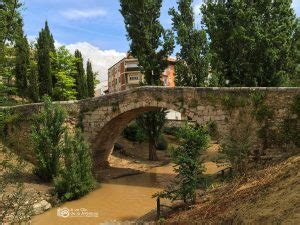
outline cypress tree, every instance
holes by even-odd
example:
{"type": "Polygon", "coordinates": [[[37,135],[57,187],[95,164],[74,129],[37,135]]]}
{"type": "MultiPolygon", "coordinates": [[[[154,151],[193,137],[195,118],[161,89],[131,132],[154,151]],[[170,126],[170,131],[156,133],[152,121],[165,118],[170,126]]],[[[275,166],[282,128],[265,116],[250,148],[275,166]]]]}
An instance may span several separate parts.
{"type": "Polygon", "coordinates": [[[77,99],[83,99],[87,97],[87,86],[83,64],[83,60],[81,52],[78,50],[76,50],[75,53],[76,62],[75,63],[76,67],[76,71],[75,76],[76,83],[77,99]]]}
{"type": "Polygon", "coordinates": [[[19,26],[18,30],[18,34],[16,38],[15,47],[16,51],[15,68],[16,84],[19,96],[25,97],[27,93],[27,85],[28,87],[27,80],[27,72],[29,65],[29,45],[26,36],[24,35],[23,28],[23,23],[21,19],[20,20],[18,26],[19,26]]]}
{"type": "Polygon", "coordinates": [[[39,85],[40,83],[39,87],[40,96],[42,96],[46,94],[50,96],[52,96],[53,83],[53,79],[51,71],[51,63],[50,56],[53,49],[54,44],[52,35],[50,33],[47,21],[45,23],[45,28],[40,31],[37,43],[37,57],[38,65],[39,85]]]}
{"type": "Polygon", "coordinates": [[[92,69],[92,65],[89,59],[87,62],[87,70],[86,68],[87,74],[87,85],[88,93],[88,97],[94,97],[95,93],[95,85],[94,80],[95,82],[94,73],[92,69]]]}
{"type": "Polygon", "coordinates": [[[177,0],[178,8],[178,12],[173,8],[169,10],[169,13],[172,17],[172,24],[174,32],[177,34],[176,39],[177,43],[180,47],[180,51],[177,55],[177,61],[175,67],[176,75],[175,79],[176,85],[183,86],[191,86],[195,87],[204,86],[208,78],[209,66],[209,47],[205,30],[195,28],[195,21],[194,14],[192,6],[192,0],[177,0]]]}
{"type": "Polygon", "coordinates": [[[29,98],[34,102],[38,102],[39,100],[39,95],[38,78],[37,63],[33,60],[31,60],[30,63],[28,77],[29,84],[28,93],[29,98]]]}
{"type": "Polygon", "coordinates": [[[277,1],[254,1],[250,0],[244,1],[230,0],[220,1],[208,0],[202,5],[203,21],[211,40],[210,47],[212,58],[211,64],[213,73],[218,75],[220,84],[223,85],[227,83],[232,86],[278,86],[284,84],[292,70],[292,38],[295,28],[295,17],[294,12],[291,6],[293,0],[277,1]]]}

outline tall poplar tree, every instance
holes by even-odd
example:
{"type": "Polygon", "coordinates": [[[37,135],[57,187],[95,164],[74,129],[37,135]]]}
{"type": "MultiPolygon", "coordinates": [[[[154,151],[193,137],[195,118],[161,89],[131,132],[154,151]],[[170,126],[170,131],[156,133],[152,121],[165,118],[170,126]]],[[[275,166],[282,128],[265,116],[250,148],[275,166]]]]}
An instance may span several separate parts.
{"type": "Polygon", "coordinates": [[[18,32],[15,43],[16,54],[15,65],[16,87],[17,85],[18,94],[23,97],[25,97],[28,93],[27,87],[28,89],[27,71],[29,67],[30,62],[29,61],[29,45],[26,36],[24,35],[23,28],[23,22],[20,18],[18,25],[18,32]]]}
{"type": "Polygon", "coordinates": [[[52,35],[51,35],[47,21],[45,23],[45,27],[40,31],[39,36],[37,40],[37,54],[38,68],[39,82],[39,86],[40,96],[42,96],[46,94],[50,96],[52,96],[53,86],[53,75],[51,71],[51,55],[53,52],[55,48],[54,47],[54,40],[52,35]]]}
{"type": "MultiPolygon", "coordinates": [[[[130,49],[133,56],[138,59],[141,72],[144,74],[144,78],[147,85],[161,85],[160,77],[165,68],[168,66],[168,56],[173,52],[174,46],[174,40],[172,32],[163,28],[159,21],[162,4],[162,0],[141,0],[137,1],[127,0],[120,0],[121,9],[120,11],[124,18],[125,25],[127,32],[127,37],[130,42],[130,49]]],[[[145,123],[149,139],[149,160],[157,160],[156,148],[155,144],[160,133],[162,125],[161,126],[162,117],[164,118],[166,114],[164,110],[155,110],[157,111],[147,113],[138,118],[140,125],[145,123]]]]}
{"type": "Polygon", "coordinates": [[[95,79],[94,74],[90,60],[88,60],[87,63],[87,67],[86,71],[87,75],[87,83],[88,97],[94,97],[95,93],[95,79]]]}
{"type": "Polygon", "coordinates": [[[130,48],[132,55],[138,59],[140,68],[145,77],[146,84],[151,85],[161,85],[160,77],[165,68],[168,66],[168,56],[173,52],[174,46],[174,39],[171,31],[164,29],[160,23],[159,19],[160,17],[160,10],[162,6],[162,0],[141,0],[137,1],[127,0],[120,0],[121,7],[120,11],[124,18],[125,25],[127,32],[127,37],[130,42],[130,48]]]}
{"type": "Polygon", "coordinates": [[[292,57],[292,38],[295,28],[295,16],[291,5],[293,0],[256,1],[250,0],[241,1],[239,0],[226,0],[222,1],[206,0],[202,7],[203,21],[207,29],[211,43],[210,47],[212,55],[212,59],[211,64],[213,73],[219,76],[220,85],[228,84],[231,86],[278,86],[283,84],[288,78],[293,69],[292,57]]]}
{"type": "Polygon", "coordinates": [[[76,87],[77,95],[77,99],[83,99],[87,97],[87,87],[85,73],[83,65],[83,60],[81,52],[78,50],[76,50],[75,53],[76,63],[75,61],[76,70],[75,75],[76,87]]]}
{"type": "Polygon", "coordinates": [[[207,85],[209,70],[209,47],[207,37],[205,30],[195,28],[195,19],[192,4],[193,0],[177,0],[178,8],[178,12],[174,7],[169,10],[169,13],[172,17],[172,23],[173,29],[176,33],[176,39],[177,43],[180,47],[180,51],[177,54],[177,61],[175,65],[175,69],[176,73],[175,80],[176,85],[181,86],[191,86],[196,87],[203,86],[207,85]]]}

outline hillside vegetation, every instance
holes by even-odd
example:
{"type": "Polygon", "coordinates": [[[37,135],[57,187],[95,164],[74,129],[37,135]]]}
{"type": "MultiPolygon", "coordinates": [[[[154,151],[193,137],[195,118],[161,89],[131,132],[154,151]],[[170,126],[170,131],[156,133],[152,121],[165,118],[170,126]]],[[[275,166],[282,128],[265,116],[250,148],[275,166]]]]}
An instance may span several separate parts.
{"type": "Polygon", "coordinates": [[[241,178],[227,183],[218,188],[214,188],[206,193],[206,195],[199,198],[200,202],[188,210],[182,211],[181,210],[173,211],[166,221],[167,224],[175,223],[186,224],[191,224],[191,220],[198,224],[208,223],[213,224],[300,224],[300,155],[298,154],[279,163],[271,165],[263,169],[258,170],[254,169],[247,178],[241,178]]]}

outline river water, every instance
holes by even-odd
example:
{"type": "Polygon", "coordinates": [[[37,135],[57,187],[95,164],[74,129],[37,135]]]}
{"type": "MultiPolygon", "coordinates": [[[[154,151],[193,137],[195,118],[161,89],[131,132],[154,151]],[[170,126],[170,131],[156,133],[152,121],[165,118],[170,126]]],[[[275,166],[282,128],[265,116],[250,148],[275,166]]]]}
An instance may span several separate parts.
{"type": "MultiPolygon", "coordinates": [[[[67,202],[57,208],[54,208],[40,215],[34,217],[32,221],[32,225],[89,225],[110,224],[117,221],[133,221],[156,208],[156,199],[152,199],[152,195],[157,192],[162,190],[175,176],[172,165],[168,165],[154,168],[145,173],[109,180],[101,183],[99,188],[78,200],[67,202]]],[[[207,169],[205,173],[212,174],[222,169],[212,162],[206,162],[205,165],[207,169]]]]}
{"type": "Polygon", "coordinates": [[[99,188],[78,200],[65,203],[58,208],[54,208],[40,215],[34,217],[32,221],[32,225],[96,225],[111,221],[132,221],[156,208],[156,200],[151,197],[154,193],[162,190],[174,177],[173,169],[171,165],[168,165],[154,168],[143,174],[133,175],[107,181],[101,184],[99,188]]]}

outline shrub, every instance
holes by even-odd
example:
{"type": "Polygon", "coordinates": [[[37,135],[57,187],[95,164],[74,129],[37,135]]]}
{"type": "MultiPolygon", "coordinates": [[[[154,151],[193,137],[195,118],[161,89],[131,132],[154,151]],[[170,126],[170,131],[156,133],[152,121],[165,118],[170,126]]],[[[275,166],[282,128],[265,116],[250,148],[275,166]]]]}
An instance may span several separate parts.
{"type": "Polygon", "coordinates": [[[174,136],[177,136],[177,134],[179,130],[179,128],[177,127],[171,126],[173,127],[164,127],[163,132],[166,134],[174,136]]]}
{"type": "Polygon", "coordinates": [[[256,140],[255,129],[254,131],[253,124],[254,122],[251,116],[246,113],[240,113],[238,122],[233,124],[232,125],[227,136],[223,139],[221,147],[221,153],[224,154],[225,158],[230,161],[232,167],[234,171],[241,175],[246,173],[250,156],[255,144],[256,140]]]}
{"type": "Polygon", "coordinates": [[[209,135],[210,135],[211,138],[215,139],[219,139],[219,135],[218,126],[216,122],[211,120],[208,123],[207,121],[206,128],[207,130],[209,135]]]}
{"type": "Polygon", "coordinates": [[[89,148],[87,144],[84,140],[83,136],[79,130],[77,130],[74,136],[69,135],[66,131],[64,139],[64,145],[62,149],[63,155],[63,165],[60,171],[58,176],[54,178],[54,182],[55,192],[61,200],[71,200],[76,199],[84,195],[93,189],[95,185],[95,181],[92,174],[92,164],[90,152],[89,148]]]}
{"type": "Polygon", "coordinates": [[[281,125],[279,140],[282,144],[288,145],[289,149],[291,147],[290,145],[296,146],[299,147],[300,145],[300,133],[299,129],[300,117],[300,95],[297,95],[294,99],[293,103],[292,103],[290,112],[287,116],[283,121],[281,125]]]}
{"type": "Polygon", "coordinates": [[[160,135],[156,143],[156,149],[159,150],[167,150],[168,146],[168,142],[167,141],[164,137],[163,135],[160,135]]]}
{"type": "Polygon", "coordinates": [[[143,129],[135,122],[133,122],[126,127],[123,132],[123,137],[129,140],[134,142],[138,142],[140,143],[146,140],[146,135],[143,129]]]}
{"type": "Polygon", "coordinates": [[[62,136],[66,129],[67,128],[63,125],[66,117],[64,110],[58,105],[54,105],[51,101],[49,97],[44,97],[44,107],[41,113],[36,117],[32,130],[32,138],[34,145],[34,152],[36,157],[37,163],[35,169],[35,173],[43,180],[47,182],[52,180],[57,174],[59,169],[59,161],[61,154],[61,142],[62,136]]]}
{"type": "Polygon", "coordinates": [[[209,141],[209,136],[206,131],[203,127],[192,127],[187,124],[179,130],[178,136],[182,141],[181,145],[171,151],[171,156],[172,160],[175,165],[174,170],[177,174],[176,179],[173,184],[167,187],[167,189],[160,193],[156,193],[153,197],[160,197],[169,199],[173,201],[178,199],[182,200],[186,203],[194,203],[196,199],[195,192],[198,186],[201,182],[203,177],[204,167],[202,161],[200,157],[203,151],[207,148],[209,141]]]}

